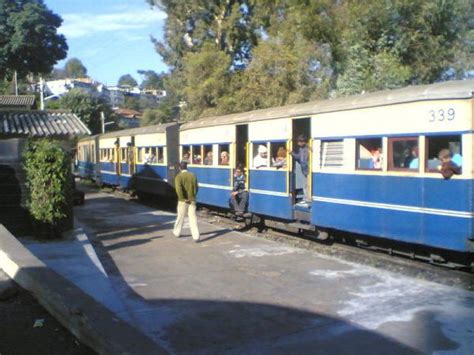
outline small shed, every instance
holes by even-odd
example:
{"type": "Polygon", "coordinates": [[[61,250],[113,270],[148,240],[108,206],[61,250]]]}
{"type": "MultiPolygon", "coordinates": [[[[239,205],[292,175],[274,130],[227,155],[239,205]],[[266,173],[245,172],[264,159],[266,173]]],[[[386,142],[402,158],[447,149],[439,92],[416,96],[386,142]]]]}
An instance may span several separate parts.
{"type": "Polygon", "coordinates": [[[35,101],[35,95],[0,95],[0,110],[13,110],[11,109],[20,110],[27,110],[32,109],[35,101]]]}
{"type": "Polygon", "coordinates": [[[26,200],[25,177],[22,167],[21,156],[27,138],[45,138],[50,137],[63,141],[65,149],[74,149],[75,138],[90,135],[90,131],[77,115],[69,112],[38,111],[28,110],[5,110],[5,106],[0,106],[0,222],[15,235],[24,235],[30,233],[29,216],[25,207],[26,200]]]}

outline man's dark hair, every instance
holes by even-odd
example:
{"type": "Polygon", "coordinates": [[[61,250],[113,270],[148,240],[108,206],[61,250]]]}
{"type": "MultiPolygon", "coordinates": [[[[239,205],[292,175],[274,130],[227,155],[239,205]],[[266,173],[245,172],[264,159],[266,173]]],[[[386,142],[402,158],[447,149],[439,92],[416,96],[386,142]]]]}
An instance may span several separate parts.
{"type": "Polygon", "coordinates": [[[297,137],[297,141],[302,141],[306,142],[307,140],[305,136],[301,134],[302,135],[300,135],[297,137]]]}
{"type": "Polygon", "coordinates": [[[179,165],[180,166],[180,170],[187,170],[187,165],[189,164],[185,161],[181,161],[179,165]]]}

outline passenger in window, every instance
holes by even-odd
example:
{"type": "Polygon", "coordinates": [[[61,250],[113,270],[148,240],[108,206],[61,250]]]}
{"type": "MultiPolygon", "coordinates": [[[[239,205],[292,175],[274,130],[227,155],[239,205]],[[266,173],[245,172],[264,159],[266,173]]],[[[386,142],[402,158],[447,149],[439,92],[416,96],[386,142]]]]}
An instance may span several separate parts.
{"type": "Polygon", "coordinates": [[[193,164],[201,164],[202,160],[202,158],[200,154],[197,154],[193,156],[193,164]]]}
{"type": "Polygon", "coordinates": [[[373,150],[372,149],[371,155],[372,153],[372,158],[369,167],[371,169],[382,169],[382,165],[383,159],[381,150],[383,150],[381,148],[377,148],[373,150]]]}
{"type": "Polygon", "coordinates": [[[457,164],[453,163],[451,153],[448,149],[443,149],[439,152],[438,157],[441,162],[441,165],[437,167],[439,171],[442,175],[444,179],[450,179],[454,174],[458,175],[461,174],[461,169],[457,164]]]}
{"type": "Polygon", "coordinates": [[[240,218],[243,216],[246,211],[248,199],[249,195],[245,185],[245,176],[243,170],[244,169],[240,166],[236,168],[234,178],[234,187],[230,197],[230,204],[232,209],[234,210],[237,217],[240,218]]]}
{"type": "Polygon", "coordinates": [[[183,152],[182,161],[188,163],[189,165],[190,161],[190,155],[189,151],[185,151],[183,152]]]}
{"type": "Polygon", "coordinates": [[[287,151],[286,148],[282,147],[279,147],[275,158],[273,161],[273,167],[275,167],[278,169],[282,168],[286,168],[287,155],[287,151]]]}
{"type": "Polygon", "coordinates": [[[150,153],[150,149],[149,148],[145,148],[144,160],[144,164],[148,164],[152,162],[152,158],[150,153]]]}
{"type": "Polygon", "coordinates": [[[299,163],[301,168],[304,199],[303,204],[307,204],[310,200],[310,197],[308,193],[307,179],[309,166],[308,167],[309,159],[309,149],[307,145],[307,141],[305,136],[299,135],[297,139],[297,143],[298,147],[297,147],[296,151],[291,152],[294,159],[299,163]]]}
{"type": "Polygon", "coordinates": [[[204,165],[213,165],[213,153],[212,151],[208,151],[205,158],[204,159],[204,165]]]}
{"type": "Polygon", "coordinates": [[[267,150],[266,146],[262,145],[258,146],[257,154],[254,158],[253,160],[253,164],[254,168],[259,169],[259,168],[268,167],[268,159],[267,150]]]}
{"type": "Polygon", "coordinates": [[[410,151],[410,153],[405,159],[403,168],[415,169],[418,169],[419,165],[419,160],[418,156],[419,152],[418,146],[413,146],[410,151]]]}
{"type": "Polygon", "coordinates": [[[221,154],[220,159],[221,157],[220,165],[229,165],[229,164],[230,159],[229,154],[227,151],[222,151],[221,154]]]}
{"type": "Polygon", "coordinates": [[[458,167],[462,167],[462,157],[460,153],[460,143],[456,142],[452,142],[448,145],[450,146],[450,150],[452,154],[452,159],[451,157],[452,162],[458,166],[458,167]]]}

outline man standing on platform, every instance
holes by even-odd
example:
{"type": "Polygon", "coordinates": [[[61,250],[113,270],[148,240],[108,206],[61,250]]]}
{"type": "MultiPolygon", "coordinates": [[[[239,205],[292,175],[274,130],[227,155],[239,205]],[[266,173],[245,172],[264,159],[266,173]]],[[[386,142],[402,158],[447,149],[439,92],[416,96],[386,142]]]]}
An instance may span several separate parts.
{"type": "Polygon", "coordinates": [[[196,242],[200,242],[200,236],[198,228],[196,213],[196,198],[198,190],[198,184],[196,176],[192,173],[187,171],[187,162],[181,160],[180,167],[180,172],[175,179],[175,188],[178,196],[177,217],[175,224],[173,233],[176,237],[180,237],[183,223],[187,213],[188,215],[190,228],[193,240],[196,242]]]}

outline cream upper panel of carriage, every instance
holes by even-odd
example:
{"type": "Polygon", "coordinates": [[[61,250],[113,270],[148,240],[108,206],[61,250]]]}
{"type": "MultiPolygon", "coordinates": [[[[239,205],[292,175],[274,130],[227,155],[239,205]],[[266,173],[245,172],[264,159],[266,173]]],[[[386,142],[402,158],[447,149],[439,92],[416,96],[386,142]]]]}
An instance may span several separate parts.
{"type": "Polygon", "coordinates": [[[318,138],[398,134],[417,134],[443,132],[456,132],[472,130],[472,100],[467,99],[463,100],[441,100],[417,102],[361,109],[319,114],[312,117],[312,137],[318,138]]]}
{"type": "Polygon", "coordinates": [[[292,123],[291,119],[286,118],[282,119],[259,121],[249,123],[249,141],[263,141],[282,140],[286,140],[290,139],[291,135],[291,127],[292,123]]]}
{"type": "Polygon", "coordinates": [[[132,140],[131,136],[124,136],[119,138],[120,143],[120,147],[127,147],[127,145],[129,142],[130,144],[132,140]]]}
{"type": "Polygon", "coordinates": [[[135,136],[135,146],[138,147],[142,147],[161,146],[165,146],[166,144],[166,134],[164,133],[155,133],[157,134],[153,134],[139,135],[135,136]]]}
{"type": "Polygon", "coordinates": [[[102,149],[107,148],[114,148],[115,146],[116,138],[102,138],[104,139],[100,139],[99,143],[99,147],[102,149]]]}
{"type": "Polygon", "coordinates": [[[192,144],[221,143],[229,143],[235,141],[235,125],[224,125],[222,126],[215,126],[193,129],[186,130],[180,132],[180,144],[188,145],[192,144]]]}

